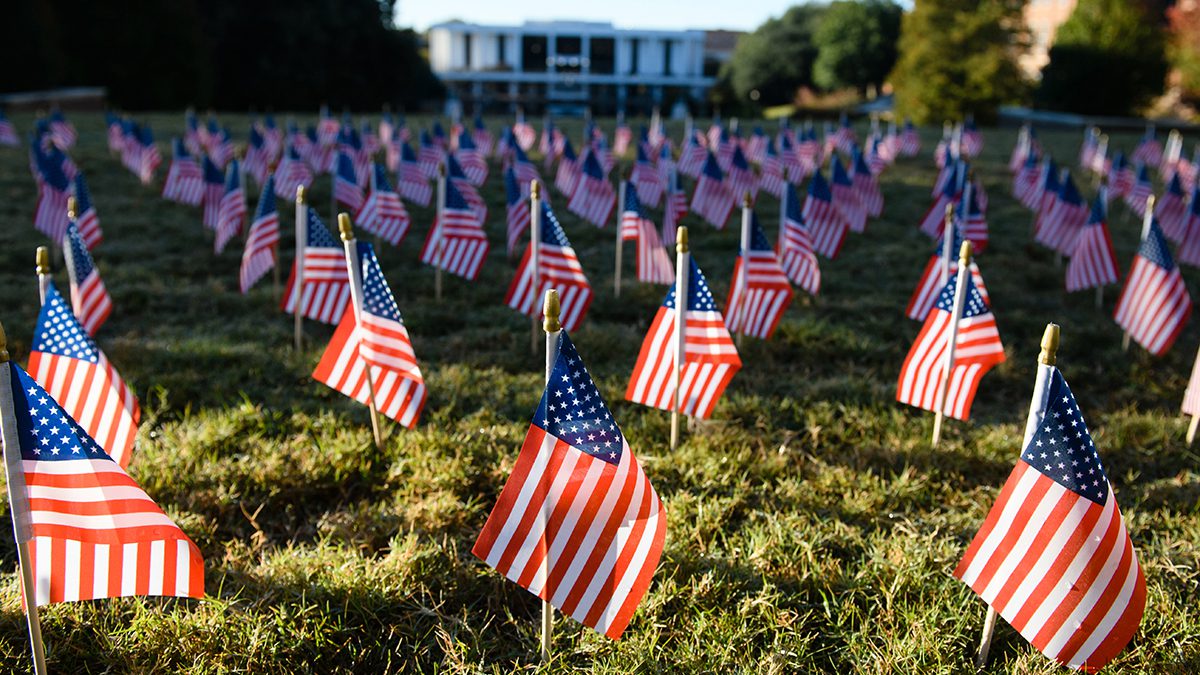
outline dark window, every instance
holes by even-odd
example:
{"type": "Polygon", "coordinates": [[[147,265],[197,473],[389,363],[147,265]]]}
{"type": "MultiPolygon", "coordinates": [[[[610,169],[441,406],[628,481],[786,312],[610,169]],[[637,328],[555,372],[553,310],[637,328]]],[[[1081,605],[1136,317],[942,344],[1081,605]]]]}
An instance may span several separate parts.
{"type": "Polygon", "coordinates": [[[522,36],[522,70],[528,72],[545,72],[547,68],[547,38],[543,36],[522,36]]]}
{"type": "Polygon", "coordinates": [[[471,58],[472,36],[471,34],[463,34],[464,56],[464,69],[470,69],[471,65],[471,58]]]}
{"type": "Polygon", "coordinates": [[[581,71],[582,49],[582,39],[577,36],[558,36],[556,40],[556,51],[555,60],[556,72],[565,73],[577,73],[581,71]]]}
{"type": "Polygon", "coordinates": [[[663,42],[663,75],[670,75],[672,71],[672,49],[673,43],[669,40],[663,42]]]}
{"type": "Polygon", "coordinates": [[[639,50],[640,40],[635,38],[630,41],[630,65],[629,74],[633,75],[638,73],[639,50]]]}
{"type": "Polygon", "coordinates": [[[506,35],[497,35],[497,64],[502,67],[506,66],[506,35]]]}
{"type": "Polygon", "coordinates": [[[590,70],[592,73],[611,74],[615,72],[615,42],[613,38],[592,38],[590,44],[590,70]]]}

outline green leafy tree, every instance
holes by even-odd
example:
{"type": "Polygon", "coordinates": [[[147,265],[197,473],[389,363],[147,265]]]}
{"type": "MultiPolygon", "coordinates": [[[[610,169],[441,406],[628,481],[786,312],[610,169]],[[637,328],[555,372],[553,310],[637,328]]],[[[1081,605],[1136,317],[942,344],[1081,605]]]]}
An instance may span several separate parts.
{"type": "Polygon", "coordinates": [[[912,10],[903,18],[897,64],[889,79],[894,87],[898,111],[920,123],[940,122],[947,119],[960,119],[970,113],[982,121],[993,119],[999,105],[1019,99],[1027,90],[1016,59],[1028,41],[1021,21],[1025,0],[916,0],[912,10]]]}
{"type": "Polygon", "coordinates": [[[1170,28],[1169,53],[1171,64],[1177,75],[1180,90],[1184,99],[1193,102],[1200,103],[1200,5],[1184,6],[1178,5],[1166,11],[1170,28]]]}
{"type": "Polygon", "coordinates": [[[1036,96],[1038,106],[1086,114],[1127,114],[1144,106],[1163,91],[1166,72],[1165,41],[1161,24],[1162,16],[1145,5],[1124,0],[1080,0],[1071,16],[1058,30],[1036,96]]]}
{"type": "Polygon", "coordinates": [[[903,11],[900,6],[890,0],[839,0],[830,4],[814,34],[814,41],[818,49],[818,55],[813,66],[813,78],[816,84],[824,89],[854,88],[865,95],[869,87],[880,88],[896,62],[898,42],[903,11]]]}
{"type": "Polygon", "coordinates": [[[755,105],[764,106],[792,103],[799,88],[812,85],[812,67],[817,55],[814,34],[826,7],[821,6],[801,5],[789,8],[782,17],[769,19],[753,32],[740,38],[731,59],[722,70],[721,79],[726,80],[737,102],[751,102],[755,105]]]}

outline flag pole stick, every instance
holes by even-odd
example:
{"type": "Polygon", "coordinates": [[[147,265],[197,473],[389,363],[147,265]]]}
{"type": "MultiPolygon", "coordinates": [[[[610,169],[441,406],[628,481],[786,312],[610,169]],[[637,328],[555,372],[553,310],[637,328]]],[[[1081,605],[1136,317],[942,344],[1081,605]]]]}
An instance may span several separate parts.
{"type": "MultiPolygon", "coordinates": [[[[546,290],[544,299],[543,312],[544,319],[542,326],[545,333],[546,360],[545,365],[545,378],[548,385],[552,375],[553,369],[559,354],[559,339],[561,332],[561,326],[559,322],[560,308],[559,298],[557,290],[551,288],[546,290]]],[[[550,661],[551,654],[551,640],[553,631],[554,615],[554,609],[547,598],[542,600],[541,645],[541,658],[544,664],[550,661]]],[[[549,565],[548,555],[543,559],[543,565],[549,565]]]]}
{"type": "MultiPolygon", "coordinates": [[[[1144,242],[1149,233],[1153,219],[1153,214],[1155,206],[1155,197],[1152,193],[1147,200],[1143,217],[1141,237],[1139,243],[1144,242]]],[[[1122,346],[1123,351],[1128,351],[1130,344],[1131,337],[1128,331],[1123,331],[1122,346]]]]}
{"type": "Polygon", "coordinates": [[[953,203],[948,203],[945,210],[940,282],[940,287],[944,287],[949,279],[953,252],[952,248],[953,242],[953,228],[954,207],[953,203]]]}
{"type": "Polygon", "coordinates": [[[787,166],[783,166],[782,171],[783,185],[781,191],[780,201],[779,230],[781,237],[784,230],[787,214],[788,203],[789,169],[787,166]]]}
{"type": "MultiPolygon", "coordinates": [[[[350,283],[351,298],[356,326],[361,326],[362,303],[362,283],[361,266],[357,250],[357,245],[349,215],[344,212],[337,215],[340,235],[343,242],[345,256],[350,283]]],[[[364,372],[367,380],[369,397],[368,405],[374,441],[376,449],[381,451],[383,447],[373,376],[369,365],[361,353],[361,338],[359,338],[358,356],[364,360],[364,372]]]]}
{"type": "Polygon", "coordinates": [[[435,263],[435,299],[440,301],[442,294],[442,270],[441,266],[444,262],[442,256],[442,229],[444,217],[444,205],[446,193],[446,167],[444,163],[440,163],[438,168],[437,195],[434,241],[435,263]]]}
{"type": "MultiPolygon", "coordinates": [[[[1053,323],[1048,323],[1042,337],[1036,378],[1022,446],[1028,443],[1040,422],[1039,414],[1045,409],[1048,389],[1056,360],[1056,355],[1060,339],[1060,327],[1053,323]]],[[[982,669],[986,664],[997,617],[997,611],[989,604],[976,660],[976,667],[982,669]]]]}
{"type": "Polygon", "coordinates": [[[1199,426],[1200,428],[1200,415],[1193,415],[1190,420],[1186,438],[1187,445],[1191,446],[1195,438],[1199,426]]]}
{"type": "Polygon", "coordinates": [[[298,185],[296,191],[295,205],[296,209],[295,237],[296,243],[295,266],[295,280],[292,290],[294,322],[294,347],[296,351],[300,351],[302,347],[302,331],[303,325],[302,300],[304,292],[305,260],[304,252],[307,245],[307,221],[306,190],[303,185],[298,185]]]}
{"type": "Polygon", "coordinates": [[[36,269],[38,277],[39,304],[44,304],[45,300],[46,291],[50,281],[50,257],[48,248],[44,246],[39,246],[36,250],[36,269]]]}
{"type": "MultiPolygon", "coordinates": [[[[540,184],[536,179],[531,181],[530,190],[531,207],[530,212],[530,256],[529,260],[530,270],[530,293],[534,298],[541,290],[540,255],[541,223],[541,207],[540,184]]],[[[536,354],[538,344],[539,330],[538,320],[535,316],[531,321],[531,351],[536,354]]]]}
{"type": "MultiPolygon", "coordinates": [[[[62,253],[68,276],[71,299],[72,310],[78,317],[82,309],[76,304],[81,300],[74,291],[78,286],[73,249],[69,244],[62,246],[62,253]]],[[[39,285],[42,303],[45,299],[45,288],[49,281],[50,267],[48,257],[44,268],[46,277],[39,273],[39,285]]],[[[75,222],[77,217],[77,204],[75,196],[69,196],[67,202],[67,214],[69,222],[75,222]]]]}
{"type": "Polygon", "coordinates": [[[676,289],[674,323],[674,357],[672,373],[673,382],[672,387],[673,397],[671,421],[670,449],[674,450],[678,444],[679,435],[680,413],[682,409],[682,398],[680,393],[682,370],[685,364],[686,346],[685,333],[690,266],[688,236],[687,226],[678,226],[676,233],[676,289]]]}
{"type": "Polygon", "coordinates": [[[623,213],[626,197],[627,179],[623,178],[619,179],[617,208],[615,209],[616,219],[616,229],[614,289],[614,297],[619,298],[621,286],[623,245],[622,228],[623,213]]]}
{"type": "Polygon", "coordinates": [[[748,319],[747,301],[746,294],[748,290],[748,254],[751,243],[751,197],[748,190],[743,194],[740,242],[741,273],[738,278],[738,301],[735,308],[729,308],[730,313],[737,312],[737,320],[735,324],[738,328],[735,337],[736,345],[740,352],[747,327],[748,319]]]}
{"type": "Polygon", "coordinates": [[[972,244],[967,240],[961,244],[959,263],[951,321],[947,335],[948,343],[945,350],[944,372],[935,398],[937,405],[932,436],[932,446],[936,448],[939,444],[947,395],[953,372],[955,356],[958,327],[965,300],[967,283],[972,283],[969,269],[971,260],[972,244]]]}

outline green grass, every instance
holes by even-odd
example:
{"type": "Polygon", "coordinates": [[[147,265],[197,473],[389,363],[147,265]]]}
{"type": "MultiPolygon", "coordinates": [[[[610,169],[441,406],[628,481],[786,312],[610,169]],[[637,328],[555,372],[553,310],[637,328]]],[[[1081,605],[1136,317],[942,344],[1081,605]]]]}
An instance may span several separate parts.
{"type": "MultiPolygon", "coordinates": [[[[1121,334],[1110,318],[1116,291],[1108,288],[1104,311],[1095,310],[1091,293],[1068,296],[1051,253],[1030,243],[1028,213],[1008,195],[1007,157],[1016,132],[991,131],[977,169],[989,192],[992,244],[980,260],[1009,359],[984,379],[970,423],[949,422],[941,448],[928,448],[932,416],[894,403],[895,376],[918,327],[901,313],[932,246],[914,227],[930,202],[932,130],[920,159],[901,162],[884,175],[885,217],[848,241],[839,260],[823,263],[823,294],[796,300],[771,342],[747,341],[741,370],[711,420],[700,424],[670,453],[666,414],[620,400],[640,343],[665,289],[627,283],[619,301],[612,297],[613,230],[598,231],[555,205],[598,295],[574,340],[666,506],[669,524],[664,553],[648,594],[619,643],[563,619],[557,624],[552,665],[537,665],[539,602],[470,555],[471,546],[511,468],[540,392],[542,357],[529,355],[529,321],[501,303],[515,266],[503,255],[503,185],[494,176],[487,189],[493,250],[476,284],[447,277],[443,302],[433,302],[433,272],[416,259],[432,214],[413,208],[414,228],[400,248],[384,247],[380,257],[407,322],[430,392],[422,421],[412,432],[388,422],[385,451],[373,450],[367,411],[309,377],[333,328],[309,322],[304,352],[291,351],[291,318],[277,311],[269,280],[244,297],[236,291],[240,244],[215,257],[197,211],[165,202],[108,157],[101,116],[74,114],[82,136],[74,155],[88,177],[107,238],[95,254],[116,307],[97,339],[140,396],[145,416],[130,472],[199,545],[206,559],[206,601],[127,599],[51,606],[41,613],[52,672],[502,672],[540,668],[549,672],[960,673],[970,669],[986,608],[951,572],[1016,460],[1042,328],[1050,320],[1063,325],[1059,365],[1070,380],[1110,473],[1148,581],[1148,602],[1142,628],[1108,673],[1200,671],[1200,458],[1185,446],[1179,406],[1199,339],[1191,327],[1163,359],[1120,349],[1121,334]]],[[[0,312],[14,357],[24,362],[37,307],[33,249],[46,241],[30,226],[36,196],[23,149],[0,151],[0,312]]],[[[29,671],[29,649],[18,594],[15,551],[5,525],[0,602],[0,670],[29,671]]],[[[735,229],[718,232],[689,216],[694,254],[723,303],[739,237],[735,229]]],[[[989,672],[1055,672],[1055,667],[1000,621],[989,672]]],[[[1122,268],[1129,265],[1140,227],[1115,206],[1111,226],[1122,268]]],[[[1042,133],[1057,158],[1074,163],[1079,133],[1042,133]]],[[[182,127],[182,114],[150,116],[162,144],[182,127]]],[[[764,195],[759,212],[774,237],[778,203],[764,195]]],[[[329,204],[329,183],[323,178],[312,193],[324,216],[329,204]]],[[[247,119],[224,116],[241,139],[247,119]]],[[[284,209],[285,244],[291,244],[291,211],[284,209]]],[[[1135,136],[1113,138],[1131,150],[1135,136]]]]}

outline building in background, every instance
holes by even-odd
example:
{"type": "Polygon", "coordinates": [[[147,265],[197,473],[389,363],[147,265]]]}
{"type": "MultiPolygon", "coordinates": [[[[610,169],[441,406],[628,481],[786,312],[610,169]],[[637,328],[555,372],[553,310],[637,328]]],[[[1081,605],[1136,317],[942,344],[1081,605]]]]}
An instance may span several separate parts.
{"type": "Polygon", "coordinates": [[[648,112],[652,108],[702,104],[715,78],[705,75],[705,31],[695,30],[641,30],[618,28],[609,23],[561,21],[527,22],[520,26],[490,26],[454,21],[431,26],[427,36],[429,60],[433,71],[445,85],[449,97],[458,101],[466,112],[478,110],[510,110],[521,104],[528,112],[579,113],[589,107],[597,114],[648,112]]]}
{"type": "Polygon", "coordinates": [[[1031,78],[1039,78],[1041,70],[1049,61],[1048,51],[1053,44],[1057,30],[1070,16],[1076,6],[1077,0],[1029,0],[1025,7],[1024,14],[1025,23],[1030,33],[1031,42],[1029,51],[1020,57],[1019,63],[1024,73],[1031,78]]]}

